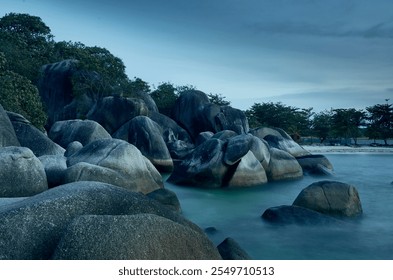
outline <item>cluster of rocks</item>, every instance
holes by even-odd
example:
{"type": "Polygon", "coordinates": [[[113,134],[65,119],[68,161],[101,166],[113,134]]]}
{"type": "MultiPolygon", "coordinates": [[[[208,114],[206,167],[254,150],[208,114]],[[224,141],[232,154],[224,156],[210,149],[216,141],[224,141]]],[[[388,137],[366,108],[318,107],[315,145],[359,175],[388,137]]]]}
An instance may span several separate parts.
{"type": "Polygon", "coordinates": [[[160,172],[171,172],[170,181],[177,184],[205,187],[239,187],[259,185],[269,181],[300,178],[305,172],[330,173],[333,167],[325,157],[311,154],[302,148],[280,129],[262,128],[250,131],[245,113],[231,107],[212,104],[203,92],[193,90],[182,93],[175,104],[172,118],[160,114],[149,94],[140,93],[138,98],[126,98],[119,96],[109,96],[99,99],[87,93],[75,97],[72,92],[71,81],[77,70],[76,61],[69,60],[44,66],[39,90],[48,112],[47,134],[36,128],[21,115],[6,111],[0,106],[0,221],[0,259],[191,259],[250,258],[233,239],[227,239],[216,248],[201,229],[180,215],[180,203],[175,194],[165,189],[160,172]]]}

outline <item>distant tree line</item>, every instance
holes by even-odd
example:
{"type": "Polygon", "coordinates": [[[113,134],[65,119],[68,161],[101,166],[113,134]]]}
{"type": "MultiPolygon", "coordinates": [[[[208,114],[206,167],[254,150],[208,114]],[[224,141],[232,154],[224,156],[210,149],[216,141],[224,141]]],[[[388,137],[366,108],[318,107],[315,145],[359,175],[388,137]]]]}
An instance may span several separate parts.
{"type": "MultiPolygon", "coordinates": [[[[47,117],[36,86],[40,76],[40,70],[43,65],[69,59],[77,60],[78,74],[74,76],[72,81],[73,93],[75,97],[88,93],[98,99],[110,95],[120,95],[126,97],[136,97],[142,92],[150,95],[154,100],[160,112],[170,116],[175,101],[183,91],[197,89],[191,85],[175,85],[170,82],[163,82],[157,86],[153,86],[137,77],[131,79],[126,75],[124,62],[112,54],[107,49],[95,46],[90,47],[78,42],[55,41],[50,29],[39,17],[23,14],[10,13],[0,19],[0,103],[5,109],[22,114],[36,126],[42,129],[46,121],[47,117]]],[[[393,137],[393,106],[387,99],[385,104],[379,104],[368,107],[364,110],[350,109],[336,109],[315,113],[312,108],[303,109],[285,105],[280,102],[255,103],[250,109],[245,111],[251,127],[265,126],[282,128],[291,134],[295,139],[304,136],[315,136],[321,141],[342,139],[346,142],[352,139],[355,143],[360,136],[384,140],[386,145],[388,139],[393,137]]],[[[227,106],[231,103],[221,94],[208,93],[208,97],[211,102],[221,106],[227,106]]]]}
{"type": "Polygon", "coordinates": [[[321,144],[326,141],[348,144],[353,141],[356,146],[359,137],[367,137],[374,140],[381,139],[387,144],[387,140],[393,138],[393,104],[386,99],[386,103],[373,105],[361,110],[352,108],[346,109],[335,109],[327,110],[317,113],[313,113],[312,108],[302,109],[285,105],[280,102],[274,103],[270,102],[264,103],[255,103],[246,113],[251,127],[265,126],[274,127],[279,127],[285,130],[295,138],[299,138],[299,136],[313,136],[318,138],[321,144]]]}

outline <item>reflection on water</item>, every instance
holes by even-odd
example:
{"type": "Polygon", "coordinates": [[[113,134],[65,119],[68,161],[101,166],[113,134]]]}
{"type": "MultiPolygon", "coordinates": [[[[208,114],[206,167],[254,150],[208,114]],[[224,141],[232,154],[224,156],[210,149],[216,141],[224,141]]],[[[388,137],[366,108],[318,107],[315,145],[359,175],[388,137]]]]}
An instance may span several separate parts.
{"type": "Polygon", "coordinates": [[[213,227],[218,230],[209,237],[217,244],[229,236],[233,238],[255,259],[393,259],[393,184],[393,155],[373,154],[326,154],[335,168],[335,175],[328,177],[318,177],[306,176],[302,180],[270,183],[259,187],[231,190],[227,189],[213,190],[200,189],[173,185],[166,183],[166,187],[176,192],[180,200],[184,215],[202,228],[213,227]],[[282,205],[290,205],[302,189],[314,182],[326,179],[336,180],[354,185],[358,189],[364,212],[362,217],[343,227],[321,226],[298,226],[292,225],[284,226],[272,225],[262,220],[261,215],[267,208],[282,205]]]}

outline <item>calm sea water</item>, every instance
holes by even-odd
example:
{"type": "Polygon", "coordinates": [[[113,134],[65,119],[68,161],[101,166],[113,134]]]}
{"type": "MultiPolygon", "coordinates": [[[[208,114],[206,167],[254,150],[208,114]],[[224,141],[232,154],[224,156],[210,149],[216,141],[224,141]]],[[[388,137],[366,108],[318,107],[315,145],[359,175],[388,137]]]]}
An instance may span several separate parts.
{"type": "Polygon", "coordinates": [[[331,161],[335,169],[335,175],[326,177],[319,177],[305,176],[302,180],[270,183],[259,187],[231,190],[227,189],[213,190],[200,189],[173,185],[166,182],[166,187],[177,193],[182,206],[184,216],[203,228],[212,227],[216,228],[217,232],[209,236],[217,245],[227,237],[232,237],[255,259],[393,259],[393,154],[326,154],[327,158],[331,161]],[[344,227],[320,226],[273,225],[261,219],[261,215],[267,208],[282,205],[291,205],[301,190],[314,182],[326,179],[340,181],[354,185],[359,193],[363,208],[363,216],[344,227]]]}

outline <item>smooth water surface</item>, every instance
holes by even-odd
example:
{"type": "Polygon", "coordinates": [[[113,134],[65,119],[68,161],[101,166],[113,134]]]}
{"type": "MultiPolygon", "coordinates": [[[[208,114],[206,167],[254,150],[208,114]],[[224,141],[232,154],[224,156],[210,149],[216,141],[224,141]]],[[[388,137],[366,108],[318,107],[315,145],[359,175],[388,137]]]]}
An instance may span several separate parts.
{"type": "Polygon", "coordinates": [[[324,155],[332,162],[336,173],[332,176],[315,177],[307,176],[300,180],[270,183],[259,187],[238,189],[234,190],[228,189],[202,189],[173,185],[166,182],[166,187],[177,193],[182,206],[184,216],[203,228],[212,227],[216,228],[217,232],[209,236],[217,245],[227,237],[232,237],[255,259],[393,259],[393,154],[362,154],[328,154],[324,155]],[[260,216],[267,208],[282,205],[291,205],[301,190],[314,182],[327,179],[339,181],[351,184],[356,187],[359,192],[364,214],[359,218],[355,219],[345,227],[319,226],[274,225],[264,221],[260,216]]]}

